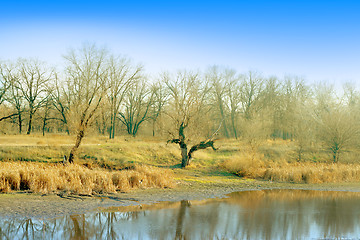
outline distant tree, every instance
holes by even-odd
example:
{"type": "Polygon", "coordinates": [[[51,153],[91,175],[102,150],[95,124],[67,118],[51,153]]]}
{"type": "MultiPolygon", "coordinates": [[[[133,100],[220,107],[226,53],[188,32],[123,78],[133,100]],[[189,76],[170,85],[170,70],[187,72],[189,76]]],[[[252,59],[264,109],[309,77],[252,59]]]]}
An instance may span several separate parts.
{"type": "Polygon", "coordinates": [[[228,96],[228,102],[229,106],[232,131],[235,138],[238,139],[238,135],[237,124],[239,120],[238,117],[240,112],[241,104],[241,99],[242,101],[241,94],[242,80],[240,76],[233,70],[229,69],[225,70],[225,77],[227,80],[226,88],[226,92],[228,96]]]}
{"type": "Polygon", "coordinates": [[[303,160],[303,156],[306,150],[315,139],[314,132],[314,122],[311,116],[311,112],[312,96],[311,92],[309,88],[305,83],[303,79],[296,77],[287,77],[284,82],[282,87],[283,95],[284,112],[282,114],[282,126],[284,132],[291,135],[291,139],[295,140],[297,156],[297,160],[299,161],[303,160]]]}
{"type": "Polygon", "coordinates": [[[263,112],[266,112],[268,118],[271,122],[271,136],[273,139],[281,137],[282,138],[284,136],[282,122],[283,118],[283,114],[285,110],[285,104],[283,100],[283,96],[281,92],[281,85],[280,80],[276,77],[272,76],[264,80],[264,89],[262,93],[261,106],[263,112]]]}
{"type": "Polygon", "coordinates": [[[16,114],[17,120],[16,120],[20,135],[22,132],[22,128],[24,120],[24,116],[23,115],[25,112],[25,100],[18,86],[17,85],[17,81],[13,81],[10,86],[10,88],[7,95],[7,100],[11,105],[13,107],[16,114]]]}
{"type": "Polygon", "coordinates": [[[73,92],[68,89],[69,85],[68,86],[69,81],[61,81],[58,73],[55,73],[53,80],[48,86],[49,88],[49,92],[52,106],[57,113],[54,118],[58,121],[62,123],[63,127],[65,127],[65,133],[70,134],[68,122],[69,111],[70,107],[71,96],[69,95],[73,92]]]}
{"type": "Polygon", "coordinates": [[[151,107],[151,114],[150,114],[152,122],[152,135],[155,136],[155,127],[156,123],[159,118],[164,112],[164,108],[167,103],[168,103],[169,99],[169,92],[165,85],[160,81],[158,81],[151,85],[151,91],[152,91],[154,95],[153,100],[151,107]]]}
{"type": "Polygon", "coordinates": [[[119,119],[124,126],[126,127],[127,133],[135,137],[138,132],[139,128],[144,122],[152,118],[150,111],[151,106],[153,105],[154,97],[155,93],[148,87],[144,79],[139,79],[134,83],[126,93],[124,97],[124,103],[123,107],[119,112],[119,119]]]}
{"type": "Polygon", "coordinates": [[[53,109],[53,103],[52,105],[53,100],[50,93],[49,94],[48,92],[49,96],[43,104],[42,111],[42,113],[40,117],[42,122],[42,128],[41,126],[42,135],[45,136],[45,132],[47,128],[49,121],[52,120],[57,119],[53,117],[52,118],[51,113],[53,109]]]}
{"type": "Polygon", "coordinates": [[[312,88],[312,89],[314,93],[313,98],[314,98],[314,102],[312,107],[315,115],[317,118],[321,118],[321,115],[328,112],[335,106],[339,99],[338,98],[334,89],[334,86],[325,82],[320,82],[315,84],[312,88]]]}
{"type": "Polygon", "coordinates": [[[343,96],[342,101],[349,109],[351,111],[359,115],[360,111],[360,110],[358,107],[360,103],[360,92],[357,90],[355,85],[352,83],[348,82],[343,85],[343,89],[344,93],[343,96]]]}
{"type": "Polygon", "coordinates": [[[214,66],[210,68],[209,68],[205,75],[205,76],[210,84],[211,85],[211,89],[210,93],[211,99],[216,110],[216,112],[215,116],[219,116],[220,117],[220,121],[222,121],[222,125],[223,133],[225,137],[229,138],[230,136],[227,125],[227,118],[228,108],[227,104],[228,100],[227,88],[226,87],[228,84],[224,70],[219,68],[218,66],[214,66]]]}
{"type": "Polygon", "coordinates": [[[311,117],[311,109],[307,108],[309,107],[306,101],[304,104],[299,105],[296,110],[294,114],[293,130],[292,132],[294,136],[296,148],[296,155],[297,161],[301,161],[304,160],[304,155],[306,151],[311,144],[315,139],[314,133],[315,131],[315,127],[316,123],[314,121],[311,117]]]}
{"type": "Polygon", "coordinates": [[[68,161],[72,163],[87,129],[89,125],[95,116],[103,100],[108,89],[108,78],[107,51],[104,49],[100,49],[93,45],[85,45],[80,49],[76,50],[72,50],[65,56],[64,56],[67,61],[66,71],[67,97],[69,100],[69,120],[71,120],[75,126],[75,130],[77,133],[76,141],[69,154],[68,161]]]}
{"type": "Polygon", "coordinates": [[[244,113],[244,117],[247,119],[251,119],[252,115],[253,114],[257,112],[261,107],[260,100],[262,93],[264,89],[264,80],[262,76],[258,73],[250,71],[245,75],[243,75],[243,79],[241,89],[241,98],[242,112],[244,113]]]}
{"type": "MultiPolygon", "coordinates": [[[[9,63],[7,64],[3,62],[0,62],[0,106],[3,104],[5,100],[9,100],[11,97],[11,91],[14,87],[15,81],[16,81],[18,76],[17,75],[16,69],[13,64],[9,63]]],[[[8,114],[4,116],[0,116],[0,121],[11,118],[18,115],[20,113],[15,111],[15,112],[8,114]]]]}
{"type": "Polygon", "coordinates": [[[28,125],[27,134],[31,133],[33,118],[37,110],[41,108],[48,97],[47,92],[47,85],[50,80],[54,77],[54,72],[49,70],[44,63],[37,60],[29,59],[19,59],[17,63],[18,71],[19,73],[16,86],[20,89],[23,97],[27,103],[28,113],[28,125]]]}
{"type": "Polygon", "coordinates": [[[0,105],[4,102],[5,98],[6,91],[7,91],[10,85],[11,79],[12,77],[13,79],[11,72],[12,69],[9,69],[5,64],[0,62],[0,105]]]}
{"type": "Polygon", "coordinates": [[[322,140],[326,148],[331,152],[334,163],[338,162],[340,158],[341,153],[352,148],[356,146],[358,140],[360,135],[360,127],[359,123],[353,113],[338,107],[332,109],[323,113],[319,119],[316,119],[318,125],[319,135],[320,140],[322,140]]]}
{"type": "Polygon", "coordinates": [[[129,88],[142,77],[143,71],[143,65],[134,65],[128,58],[119,56],[120,57],[111,56],[109,62],[109,85],[108,98],[110,105],[110,121],[109,138],[112,139],[115,135],[115,131],[116,123],[119,111],[125,95],[128,94],[129,88]]]}
{"type": "Polygon", "coordinates": [[[259,147],[269,138],[271,131],[271,123],[270,119],[259,113],[257,114],[252,114],[252,118],[250,119],[243,119],[241,122],[243,128],[242,133],[242,138],[245,143],[250,147],[251,159],[254,160],[258,152],[259,147]]]}

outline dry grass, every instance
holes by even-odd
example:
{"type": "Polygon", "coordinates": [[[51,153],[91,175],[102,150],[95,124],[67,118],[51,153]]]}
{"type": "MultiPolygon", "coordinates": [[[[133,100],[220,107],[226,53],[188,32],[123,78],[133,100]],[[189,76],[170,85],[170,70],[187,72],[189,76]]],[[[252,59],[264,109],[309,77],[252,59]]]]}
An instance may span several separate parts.
{"type": "MultiPolygon", "coordinates": [[[[9,171],[1,170],[0,191],[8,191],[12,189],[30,189],[36,192],[52,192],[56,184],[55,192],[60,189],[80,193],[87,193],[103,191],[112,192],[118,190],[124,191],[133,188],[140,187],[167,186],[167,182],[155,177],[156,173],[149,167],[146,174],[139,167],[131,171],[115,171],[129,168],[135,165],[145,165],[172,168],[178,165],[181,161],[179,146],[175,144],[166,144],[166,139],[146,138],[119,137],[110,140],[104,136],[85,138],[80,148],[76,163],[88,167],[73,166],[62,167],[61,171],[54,170],[55,163],[62,161],[63,155],[68,154],[73,143],[75,137],[59,134],[54,134],[43,137],[38,135],[29,136],[21,135],[10,136],[6,135],[0,136],[0,161],[12,161],[45,162],[49,165],[40,165],[47,170],[40,171],[38,166],[38,173],[30,175],[29,179],[34,178],[47,183],[40,187],[41,191],[31,188],[24,181],[26,174],[20,175],[20,170],[9,171]],[[73,178],[60,186],[62,180],[57,180],[58,177],[63,178],[73,178]],[[48,175],[50,171],[55,171],[54,177],[50,179],[48,175]],[[74,167],[79,168],[72,172],[67,168],[74,167]],[[19,181],[24,185],[18,187],[19,181]],[[125,173],[133,175],[128,177],[125,173]]],[[[302,163],[297,162],[296,145],[293,141],[276,140],[276,141],[269,140],[260,145],[255,158],[246,142],[233,139],[218,139],[215,144],[218,150],[206,149],[195,152],[194,157],[191,161],[191,165],[187,169],[189,175],[193,173],[211,175],[219,173],[219,163],[223,166],[222,172],[228,171],[243,177],[283,182],[308,183],[337,182],[354,182],[360,180],[360,165],[354,155],[344,152],[342,159],[338,164],[331,164],[331,158],[326,151],[315,151],[309,148],[304,154],[302,163]]],[[[27,168],[31,169],[33,165],[29,164],[27,168]]],[[[358,155],[358,151],[353,153],[358,155]]]]}
{"type": "Polygon", "coordinates": [[[258,156],[253,160],[248,156],[242,156],[238,155],[226,161],[221,165],[230,172],[243,177],[259,179],[281,182],[306,183],[352,182],[360,181],[360,164],[328,163],[300,162],[288,162],[284,160],[280,161],[268,161],[262,160],[262,156],[258,156]]]}
{"type": "Polygon", "coordinates": [[[127,191],[136,188],[144,188],[153,187],[168,188],[173,187],[173,179],[171,171],[147,166],[136,166],[131,170],[115,171],[111,172],[103,169],[90,169],[80,165],[75,164],[71,164],[64,166],[60,164],[52,164],[21,162],[0,162],[0,192],[7,192],[19,190],[29,190],[32,192],[45,193],[49,193],[61,191],[78,194],[109,193],[120,191],[127,191]]]}

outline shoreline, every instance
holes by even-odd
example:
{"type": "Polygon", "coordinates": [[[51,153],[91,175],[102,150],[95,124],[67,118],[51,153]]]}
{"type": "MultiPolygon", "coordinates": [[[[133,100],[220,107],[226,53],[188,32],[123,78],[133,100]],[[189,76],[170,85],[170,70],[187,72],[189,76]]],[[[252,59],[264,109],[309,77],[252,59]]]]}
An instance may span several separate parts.
{"type": "Polygon", "coordinates": [[[192,179],[178,180],[176,188],[166,189],[153,188],[147,189],[136,189],[125,193],[103,194],[98,194],[90,196],[75,195],[63,193],[42,195],[38,194],[22,192],[16,192],[4,194],[0,194],[0,217],[5,218],[20,218],[51,219],[61,217],[67,215],[76,215],[99,211],[106,208],[136,205],[144,205],[162,202],[175,202],[183,200],[201,200],[213,198],[225,198],[227,194],[240,191],[280,189],[316,190],[321,191],[339,191],[360,192],[360,183],[338,183],[316,184],[304,184],[282,183],[256,180],[240,179],[223,179],[215,181],[192,179]]]}

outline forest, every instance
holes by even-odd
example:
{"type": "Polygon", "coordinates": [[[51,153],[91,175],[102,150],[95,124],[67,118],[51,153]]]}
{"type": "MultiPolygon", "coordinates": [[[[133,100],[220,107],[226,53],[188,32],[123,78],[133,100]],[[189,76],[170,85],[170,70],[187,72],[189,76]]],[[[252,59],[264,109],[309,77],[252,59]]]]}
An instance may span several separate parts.
{"type": "Polygon", "coordinates": [[[110,139],[120,136],[156,138],[166,142],[179,144],[182,151],[183,168],[187,165],[193,151],[209,147],[216,149],[216,142],[220,139],[234,139],[246,145],[254,158],[264,142],[280,140],[293,142],[295,154],[293,161],[314,161],[310,152],[324,152],[326,157],[320,160],[329,162],[356,161],[359,148],[360,94],[354,83],[346,83],[340,88],[325,82],[309,84],[304,78],[296,76],[287,76],[280,78],[276,76],[264,76],[257,71],[239,72],[229,67],[211,66],[204,70],[191,70],[185,69],[174,72],[164,72],[154,75],[147,74],[143,65],[134,62],[131,58],[113,54],[107,49],[89,44],[77,49],[71,49],[64,56],[64,65],[53,67],[39,60],[21,58],[14,61],[4,60],[0,62],[0,135],[37,134],[47,135],[55,133],[75,136],[76,140],[67,157],[72,163],[84,136],[105,136],[110,139]]]}

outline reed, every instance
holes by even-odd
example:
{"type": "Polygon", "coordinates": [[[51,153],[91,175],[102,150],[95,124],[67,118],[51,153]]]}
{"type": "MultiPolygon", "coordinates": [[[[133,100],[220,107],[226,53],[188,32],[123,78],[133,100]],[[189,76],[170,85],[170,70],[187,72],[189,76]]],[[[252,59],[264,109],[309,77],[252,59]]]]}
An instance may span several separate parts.
{"type": "Polygon", "coordinates": [[[98,168],[96,169],[90,169],[81,165],[73,164],[64,165],[60,164],[39,163],[27,162],[0,162],[0,192],[8,192],[20,190],[26,190],[37,193],[52,193],[62,191],[77,194],[112,193],[118,191],[126,191],[137,188],[151,188],[155,187],[164,188],[170,188],[174,186],[172,172],[169,170],[146,166],[135,166],[132,170],[112,171],[98,168]]]}
{"type": "Polygon", "coordinates": [[[243,177],[281,182],[304,183],[328,183],[351,182],[355,182],[360,181],[360,164],[353,163],[349,164],[343,163],[309,162],[288,162],[284,160],[276,161],[263,160],[259,157],[252,159],[246,156],[234,156],[234,157],[224,162],[222,165],[226,170],[232,173],[243,177]]]}

